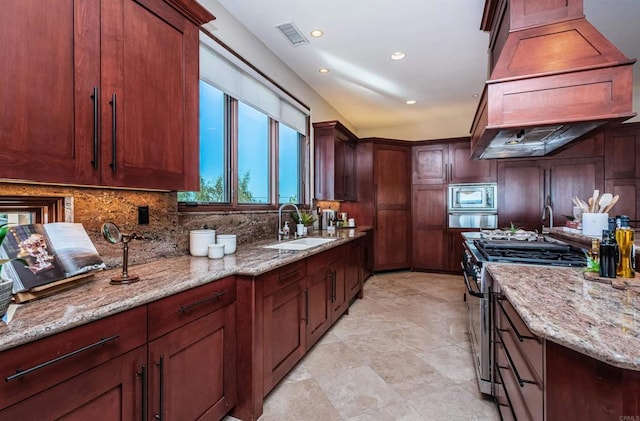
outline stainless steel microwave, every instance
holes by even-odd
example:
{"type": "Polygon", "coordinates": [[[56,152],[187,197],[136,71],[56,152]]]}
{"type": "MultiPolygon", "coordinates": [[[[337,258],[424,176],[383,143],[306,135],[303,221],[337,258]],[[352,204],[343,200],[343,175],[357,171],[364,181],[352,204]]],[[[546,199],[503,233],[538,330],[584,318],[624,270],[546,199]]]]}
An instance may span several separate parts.
{"type": "Polygon", "coordinates": [[[450,184],[448,190],[448,207],[449,213],[456,212],[474,212],[493,213],[497,212],[497,183],[468,183],[466,184],[450,184]]]}

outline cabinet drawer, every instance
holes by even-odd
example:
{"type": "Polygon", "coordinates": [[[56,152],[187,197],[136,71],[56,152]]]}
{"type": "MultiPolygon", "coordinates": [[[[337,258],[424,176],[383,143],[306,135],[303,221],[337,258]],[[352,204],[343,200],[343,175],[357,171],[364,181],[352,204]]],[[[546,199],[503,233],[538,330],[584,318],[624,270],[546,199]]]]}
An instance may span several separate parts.
{"type": "Polygon", "coordinates": [[[0,384],[0,409],[13,404],[122,354],[146,343],[147,307],[142,306],[137,308],[50,336],[0,353],[0,373],[2,377],[0,384]]]}
{"type": "MultiPolygon", "coordinates": [[[[542,420],[542,418],[534,418],[533,413],[537,413],[542,414],[542,405],[538,410],[530,407],[530,404],[522,393],[523,388],[519,384],[513,370],[508,361],[502,345],[498,342],[496,345],[496,369],[502,382],[502,386],[506,394],[507,399],[514,417],[518,420],[531,420],[538,419],[542,420]]],[[[504,412],[509,412],[505,410],[504,412]]]]}
{"type": "Polygon", "coordinates": [[[512,343],[513,347],[508,345],[510,353],[515,354],[515,348],[518,352],[522,357],[522,364],[525,364],[535,378],[540,381],[543,377],[543,345],[542,340],[531,332],[509,302],[503,299],[497,301],[499,318],[498,323],[500,327],[503,339],[512,343]]]}
{"type": "Polygon", "coordinates": [[[233,275],[183,292],[148,304],[149,318],[149,340],[152,340],[175,329],[236,301],[236,281],[233,275]]]}
{"type": "Polygon", "coordinates": [[[312,256],[307,259],[307,273],[314,273],[320,270],[324,267],[329,265],[340,258],[341,256],[346,255],[347,251],[344,245],[337,247],[333,248],[319,254],[312,256]]]}
{"type": "Polygon", "coordinates": [[[263,297],[266,297],[278,290],[302,279],[306,276],[306,264],[304,260],[301,260],[269,272],[259,277],[258,281],[263,283],[263,297]]]}

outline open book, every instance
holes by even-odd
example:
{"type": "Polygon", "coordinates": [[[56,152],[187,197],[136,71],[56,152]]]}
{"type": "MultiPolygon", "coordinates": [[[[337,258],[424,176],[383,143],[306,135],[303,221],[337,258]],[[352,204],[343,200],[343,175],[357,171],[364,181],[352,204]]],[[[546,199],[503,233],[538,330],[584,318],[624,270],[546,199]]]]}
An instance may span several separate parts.
{"type": "Polygon", "coordinates": [[[10,228],[0,248],[0,258],[21,258],[26,264],[19,261],[15,261],[2,265],[2,269],[5,275],[14,281],[13,293],[15,293],[94,270],[104,269],[105,265],[82,225],[78,223],[61,223],[18,225],[10,228]]]}

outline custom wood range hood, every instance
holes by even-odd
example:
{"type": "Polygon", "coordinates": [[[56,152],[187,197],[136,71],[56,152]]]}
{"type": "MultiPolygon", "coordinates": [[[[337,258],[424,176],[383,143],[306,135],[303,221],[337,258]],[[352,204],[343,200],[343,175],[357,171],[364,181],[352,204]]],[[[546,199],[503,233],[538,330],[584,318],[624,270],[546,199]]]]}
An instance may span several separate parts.
{"type": "Polygon", "coordinates": [[[487,0],[480,29],[491,33],[489,51],[489,79],[485,85],[471,129],[471,158],[478,159],[542,156],[604,125],[617,124],[634,116],[632,102],[634,59],[629,59],[588,22],[583,13],[583,0],[487,0]]]}

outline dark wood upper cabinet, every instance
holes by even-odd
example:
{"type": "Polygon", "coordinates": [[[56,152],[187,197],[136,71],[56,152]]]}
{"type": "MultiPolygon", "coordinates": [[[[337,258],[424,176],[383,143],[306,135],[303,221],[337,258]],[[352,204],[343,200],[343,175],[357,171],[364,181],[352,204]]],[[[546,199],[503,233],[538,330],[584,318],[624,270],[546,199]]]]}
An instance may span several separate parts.
{"type": "Polygon", "coordinates": [[[440,142],[413,147],[413,184],[436,184],[478,182],[496,182],[496,160],[470,160],[470,141],[458,141],[456,142],[440,142]]]}
{"type": "Polygon", "coordinates": [[[413,148],[413,166],[412,171],[413,175],[412,179],[414,184],[442,184],[448,181],[449,168],[448,151],[448,145],[441,143],[436,144],[417,146],[413,148]]]}
{"type": "MultiPolygon", "coordinates": [[[[602,157],[593,157],[589,158],[526,160],[513,160],[500,162],[498,166],[498,193],[499,227],[508,226],[512,223],[517,226],[527,229],[541,229],[543,223],[542,218],[542,212],[545,205],[550,204],[553,210],[554,220],[554,226],[563,226],[566,221],[565,215],[572,215],[572,198],[576,196],[585,200],[597,189],[602,193],[604,189],[604,174],[602,157]]],[[[549,227],[548,219],[544,224],[549,227]]]]}
{"type": "Polygon", "coordinates": [[[331,121],[327,122],[314,123],[315,179],[315,198],[321,200],[347,200],[352,201],[357,199],[356,184],[356,145],[357,137],[338,121],[331,121]]]}
{"type": "Polygon", "coordinates": [[[214,18],[194,1],[180,2],[189,18],[162,0],[128,0],[85,2],[71,0],[34,2],[12,0],[3,4],[3,12],[0,18],[0,35],[4,45],[0,73],[11,75],[12,83],[5,85],[0,94],[0,157],[15,164],[0,169],[0,177],[33,181],[175,190],[199,187],[198,166],[198,25],[214,18]]]}
{"type": "Polygon", "coordinates": [[[470,160],[470,141],[449,143],[450,182],[456,183],[473,182],[495,182],[497,179],[497,167],[496,160],[470,160]]]}
{"type": "Polygon", "coordinates": [[[607,179],[627,179],[640,178],[640,122],[633,124],[625,124],[607,131],[605,135],[605,174],[607,179]]]}

